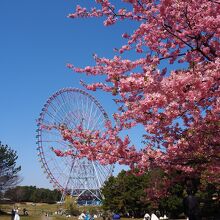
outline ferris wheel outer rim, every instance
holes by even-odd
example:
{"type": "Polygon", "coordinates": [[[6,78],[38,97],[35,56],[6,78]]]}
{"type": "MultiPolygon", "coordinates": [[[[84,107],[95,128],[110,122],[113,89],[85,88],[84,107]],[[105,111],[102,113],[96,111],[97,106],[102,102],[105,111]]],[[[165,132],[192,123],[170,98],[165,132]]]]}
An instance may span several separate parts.
{"type": "MultiPolygon", "coordinates": [[[[54,93],[48,98],[41,111],[40,116],[37,121],[37,133],[36,138],[37,136],[37,140],[36,144],[38,145],[37,148],[39,160],[41,164],[41,167],[44,168],[44,174],[45,172],[48,180],[49,178],[49,182],[52,183],[53,187],[61,191],[65,191],[65,189],[54,176],[49,167],[48,166],[47,162],[45,159],[45,157],[42,144],[42,135],[41,137],[42,128],[40,128],[41,122],[43,121],[45,113],[50,104],[56,97],[65,92],[78,92],[88,97],[92,100],[102,113],[106,121],[110,120],[109,119],[108,116],[106,112],[99,102],[91,95],[85,91],[77,88],[69,87],[67,88],[63,88],[54,93]]],[[[111,176],[114,170],[114,165],[111,165],[111,171],[109,176],[111,176]]]]}

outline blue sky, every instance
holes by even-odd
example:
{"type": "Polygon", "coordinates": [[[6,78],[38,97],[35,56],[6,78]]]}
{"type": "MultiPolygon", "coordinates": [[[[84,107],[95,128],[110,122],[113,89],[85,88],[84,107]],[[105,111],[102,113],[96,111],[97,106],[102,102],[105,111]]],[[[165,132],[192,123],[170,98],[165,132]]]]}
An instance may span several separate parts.
{"type": "MultiPolygon", "coordinates": [[[[82,19],[76,20],[68,19],[67,15],[74,11],[75,6],[80,2],[87,2],[89,1],[55,0],[23,0],[17,1],[7,0],[5,1],[0,1],[0,96],[1,103],[0,116],[0,139],[3,144],[7,144],[12,148],[16,150],[19,157],[17,163],[22,166],[21,176],[23,177],[22,185],[35,185],[38,187],[52,187],[46,178],[37,157],[35,132],[36,128],[36,121],[42,108],[48,97],[61,88],[70,87],[82,88],[79,82],[80,78],[87,82],[91,82],[91,79],[83,75],[73,74],[70,70],[66,68],[66,63],[72,63],[78,66],[85,66],[94,64],[92,54],[96,53],[100,56],[110,57],[114,56],[113,47],[119,47],[124,43],[120,36],[124,32],[122,28],[129,29],[129,24],[122,25],[120,24],[107,28],[103,27],[102,20],[94,19],[82,19]]],[[[110,116],[115,108],[114,104],[110,96],[99,92],[95,93],[89,92],[99,101],[110,116]]],[[[140,143],[140,133],[138,134],[133,132],[131,135],[135,143],[140,143]]]]}

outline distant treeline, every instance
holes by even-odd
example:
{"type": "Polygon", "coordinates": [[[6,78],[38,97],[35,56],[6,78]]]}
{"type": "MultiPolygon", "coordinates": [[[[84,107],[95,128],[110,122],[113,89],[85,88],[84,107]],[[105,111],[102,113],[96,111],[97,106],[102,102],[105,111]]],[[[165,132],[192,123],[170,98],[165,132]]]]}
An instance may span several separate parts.
{"type": "Polygon", "coordinates": [[[55,203],[55,202],[60,200],[61,196],[61,193],[57,190],[53,190],[42,188],[38,188],[35,186],[17,186],[17,187],[7,190],[4,195],[5,198],[8,198],[15,202],[32,202],[36,203],[40,202],[45,203],[55,203]]]}

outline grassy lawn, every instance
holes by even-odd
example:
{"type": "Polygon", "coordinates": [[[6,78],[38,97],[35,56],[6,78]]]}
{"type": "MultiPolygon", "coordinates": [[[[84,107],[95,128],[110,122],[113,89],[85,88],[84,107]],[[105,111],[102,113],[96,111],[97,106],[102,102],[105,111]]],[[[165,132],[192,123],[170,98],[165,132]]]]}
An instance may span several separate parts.
{"type": "MultiPolygon", "coordinates": [[[[72,217],[68,218],[64,215],[62,216],[53,214],[59,210],[64,210],[67,208],[63,205],[59,204],[55,204],[35,203],[37,204],[31,203],[18,203],[16,204],[0,204],[0,209],[6,213],[8,213],[8,215],[0,215],[0,220],[11,220],[11,216],[10,214],[13,207],[18,207],[19,209],[20,220],[78,220],[78,218],[76,217],[72,217]],[[24,207],[28,212],[29,216],[23,216],[23,211],[24,207]],[[49,213],[49,217],[45,217],[45,213],[49,213]]],[[[91,211],[90,212],[95,208],[91,206],[86,206],[88,207],[82,206],[84,207],[78,207],[80,211],[81,212],[91,211]]],[[[102,218],[98,218],[95,220],[102,220],[102,218]]],[[[123,218],[120,220],[129,220],[124,218],[123,218]]],[[[134,219],[137,220],[143,220],[141,219],[134,219]]],[[[96,210],[99,207],[95,207],[96,210]]],[[[101,210],[98,211],[101,212],[101,210]]]]}
{"type": "MultiPolygon", "coordinates": [[[[48,219],[44,218],[40,217],[42,216],[20,216],[20,220],[47,220],[47,219],[50,220],[62,220],[67,219],[65,220],[69,219],[74,220],[72,219],[76,220],[78,218],[70,217],[72,218],[67,218],[63,216],[64,217],[60,216],[55,216],[47,218],[48,219]]],[[[0,220],[11,220],[11,217],[9,216],[0,216],[0,220]]]]}
{"type": "Polygon", "coordinates": [[[57,211],[61,208],[63,208],[56,204],[52,204],[38,203],[37,204],[33,203],[18,203],[16,204],[1,204],[0,207],[4,212],[11,213],[12,208],[14,207],[18,207],[19,209],[19,214],[22,215],[23,213],[23,209],[25,208],[28,212],[30,216],[40,216],[44,214],[45,212],[52,213],[56,212],[57,211]]]}
{"type": "MultiPolygon", "coordinates": [[[[20,220],[65,220],[63,219],[69,220],[67,219],[74,220],[78,220],[78,218],[76,217],[72,217],[68,218],[64,215],[62,216],[53,214],[59,210],[64,210],[66,209],[65,205],[61,204],[56,204],[36,203],[18,203],[16,204],[0,204],[0,209],[6,213],[8,213],[8,215],[0,215],[0,220],[11,220],[11,218],[10,214],[13,207],[18,207],[19,209],[20,220]],[[23,216],[23,211],[24,207],[28,212],[29,216],[23,216]],[[45,217],[45,213],[49,213],[49,217],[45,217]]],[[[81,213],[82,212],[90,211],[90,210],[94,208],[92,206],[90,207],[78,207],[81,213]]],[[[101,220],[101,218],[96,219],[101,220]]]]}
{"type": "MultiPolygon", "coordinates": [[[[28,212],[30,216],[40,216],[45,214],[46,212],[52,215],[53,214],[59,210],[65,210],[66,208],[64,204],[55,204],[37,203],[19,203],[15,204],[0,204],[0,209],[5,212],[10,213],[13,207],[18,207],[19,209],[19,214],[22,215],[23,213],[23,209],[25,208],[28,212]]],[[[95,208],[91,206],[82,206],[80,207],[77,208],[82,212],[90,211],[95,208]]],[[[100,208],[96,207],[95,207],[96,210],[100,209],[99,212],[103,211],[100,208]]]]}

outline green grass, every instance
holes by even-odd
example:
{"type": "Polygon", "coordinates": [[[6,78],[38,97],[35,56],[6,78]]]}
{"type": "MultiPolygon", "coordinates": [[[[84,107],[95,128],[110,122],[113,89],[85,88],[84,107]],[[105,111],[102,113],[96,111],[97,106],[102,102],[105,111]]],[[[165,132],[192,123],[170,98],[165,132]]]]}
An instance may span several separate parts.
{"type": "MultiPolygon", "coordinates": [[[[42,219],[41,216],[20,216],[20,220],[40,220],[42,219]]],[[[72,220],[77,218],[71,217],[73,218],[68,218],[60,216],[53,216],[52,218],[48,218],[48,220],[62,220],[67,219],[65,220],[70,219],[72,220]]],[[[9,216],[0,216],[0,220],[11,220],[11,217],[9,216]]]]}
{"type": "MultiPolygon", "coordinates": [[[[23,211],[24,207],[27,211],[28,210],[29,215],[35,215],[33,216],[45,214],[44,213],[46,212],[53,213],[59,210],[60,209],[64,210],[66,209],[65,205],[61,204],[55,204],[37,203],[18,203],[14,204],[0,204],[0,209],[3,211],[10,213],[12,208],[14,207],[18,207],[19,209],[19,213],[23,215],[23,211]]],[[[82,206],[77,208],[82,212],[91,211],[95,209],[100,211],[99,212],[103,211],[100,209],[102,208],[90,206],[84,207],[86,206],[82,206]]]]}
{"type": "MultiPolygon", "coordinates": [[[[30,216],[40,216],[44,214],[46,212],[51,214],[59,210],[59,209],[63,209],[66,207],[63,207],[57,204],[53,204],[37,203],[38,204],[32,203],[19,203],[12,205],[6,204],[2,204],[0,205],[0,209],[5,212],[10,213],[13,207],[18,207],[19,209],[19,214],[22,215],[23,213],[23,209],[25,208],[28,212],[30,216]]],[[[27,220],[29,220],[28,218],[27,220]]]]}
{"type": "MultiPolygon", "coordinates": [[[[18,207],[19,209],[20,220],[79,220],[77,219],[79,218],[75,217],[66,218],[66,216],[61,216],[53,214],[60,209],[64,210],[66,209],[65,205],[55,204],[51,204],[39,203],[35,204],[31,203],[18,203],[16,204],[0,204],[0,210],[4,211],[4,212],[9,214],[7,215],[0,215],[0,220],[11,220],[11,218],[10,214],[13,207],[18,207]],[[23,211],[24,207],[28,212],[30,216],[23,216],[23,211]],[[45,215],[46,212],[50,214],[50,218],[46,218],[45,215]]],[[[99,210],[100,213],[101,211],[101,207],[83,206],[82,207],[78,207],[80,211],[80,212],[84,212],[88,211],[92,212],[94,209],[99,210]]],[[[102,218],[98,218],[95,220],[102,220],[102,218]]],[[[123,218],[120,220],[129,220],[123,218]]],[[[134,219],[137,220],[139,219],[134,219]]]]}
{"type": "MultiPolygon", "coordinates": [[[[0,215],[0,220],[11,220],[11,218],[10,214],[13,207],[18,207],[19,209],[20,220],[62,220],[66,219],[77,220],[79,219],[76,217],[67,218],[64,216],[55,215],[54,213],[61,209],[61,210],[65,210],[66,209],[65,205],[61,204],[56,204],[36,203],[18,203],[16,204],[0,204],[0,210],[4,211],[4,212],[9,214],[7,215],[0,215]],[[23,216],[23,211],[24,207],[28,212],[29,216],[23,216]],[[49,213],[50,217],[51,218],[45,218],[45,213],[49,213]]],[[[77,208],[81,211],[79,212],[93,211],[91,210],[95,208],[91,206],[87,207],[79,207],[77,208]]],[[[96,220],[100,220],[102,219],[98,219],[96,220]]]]}

